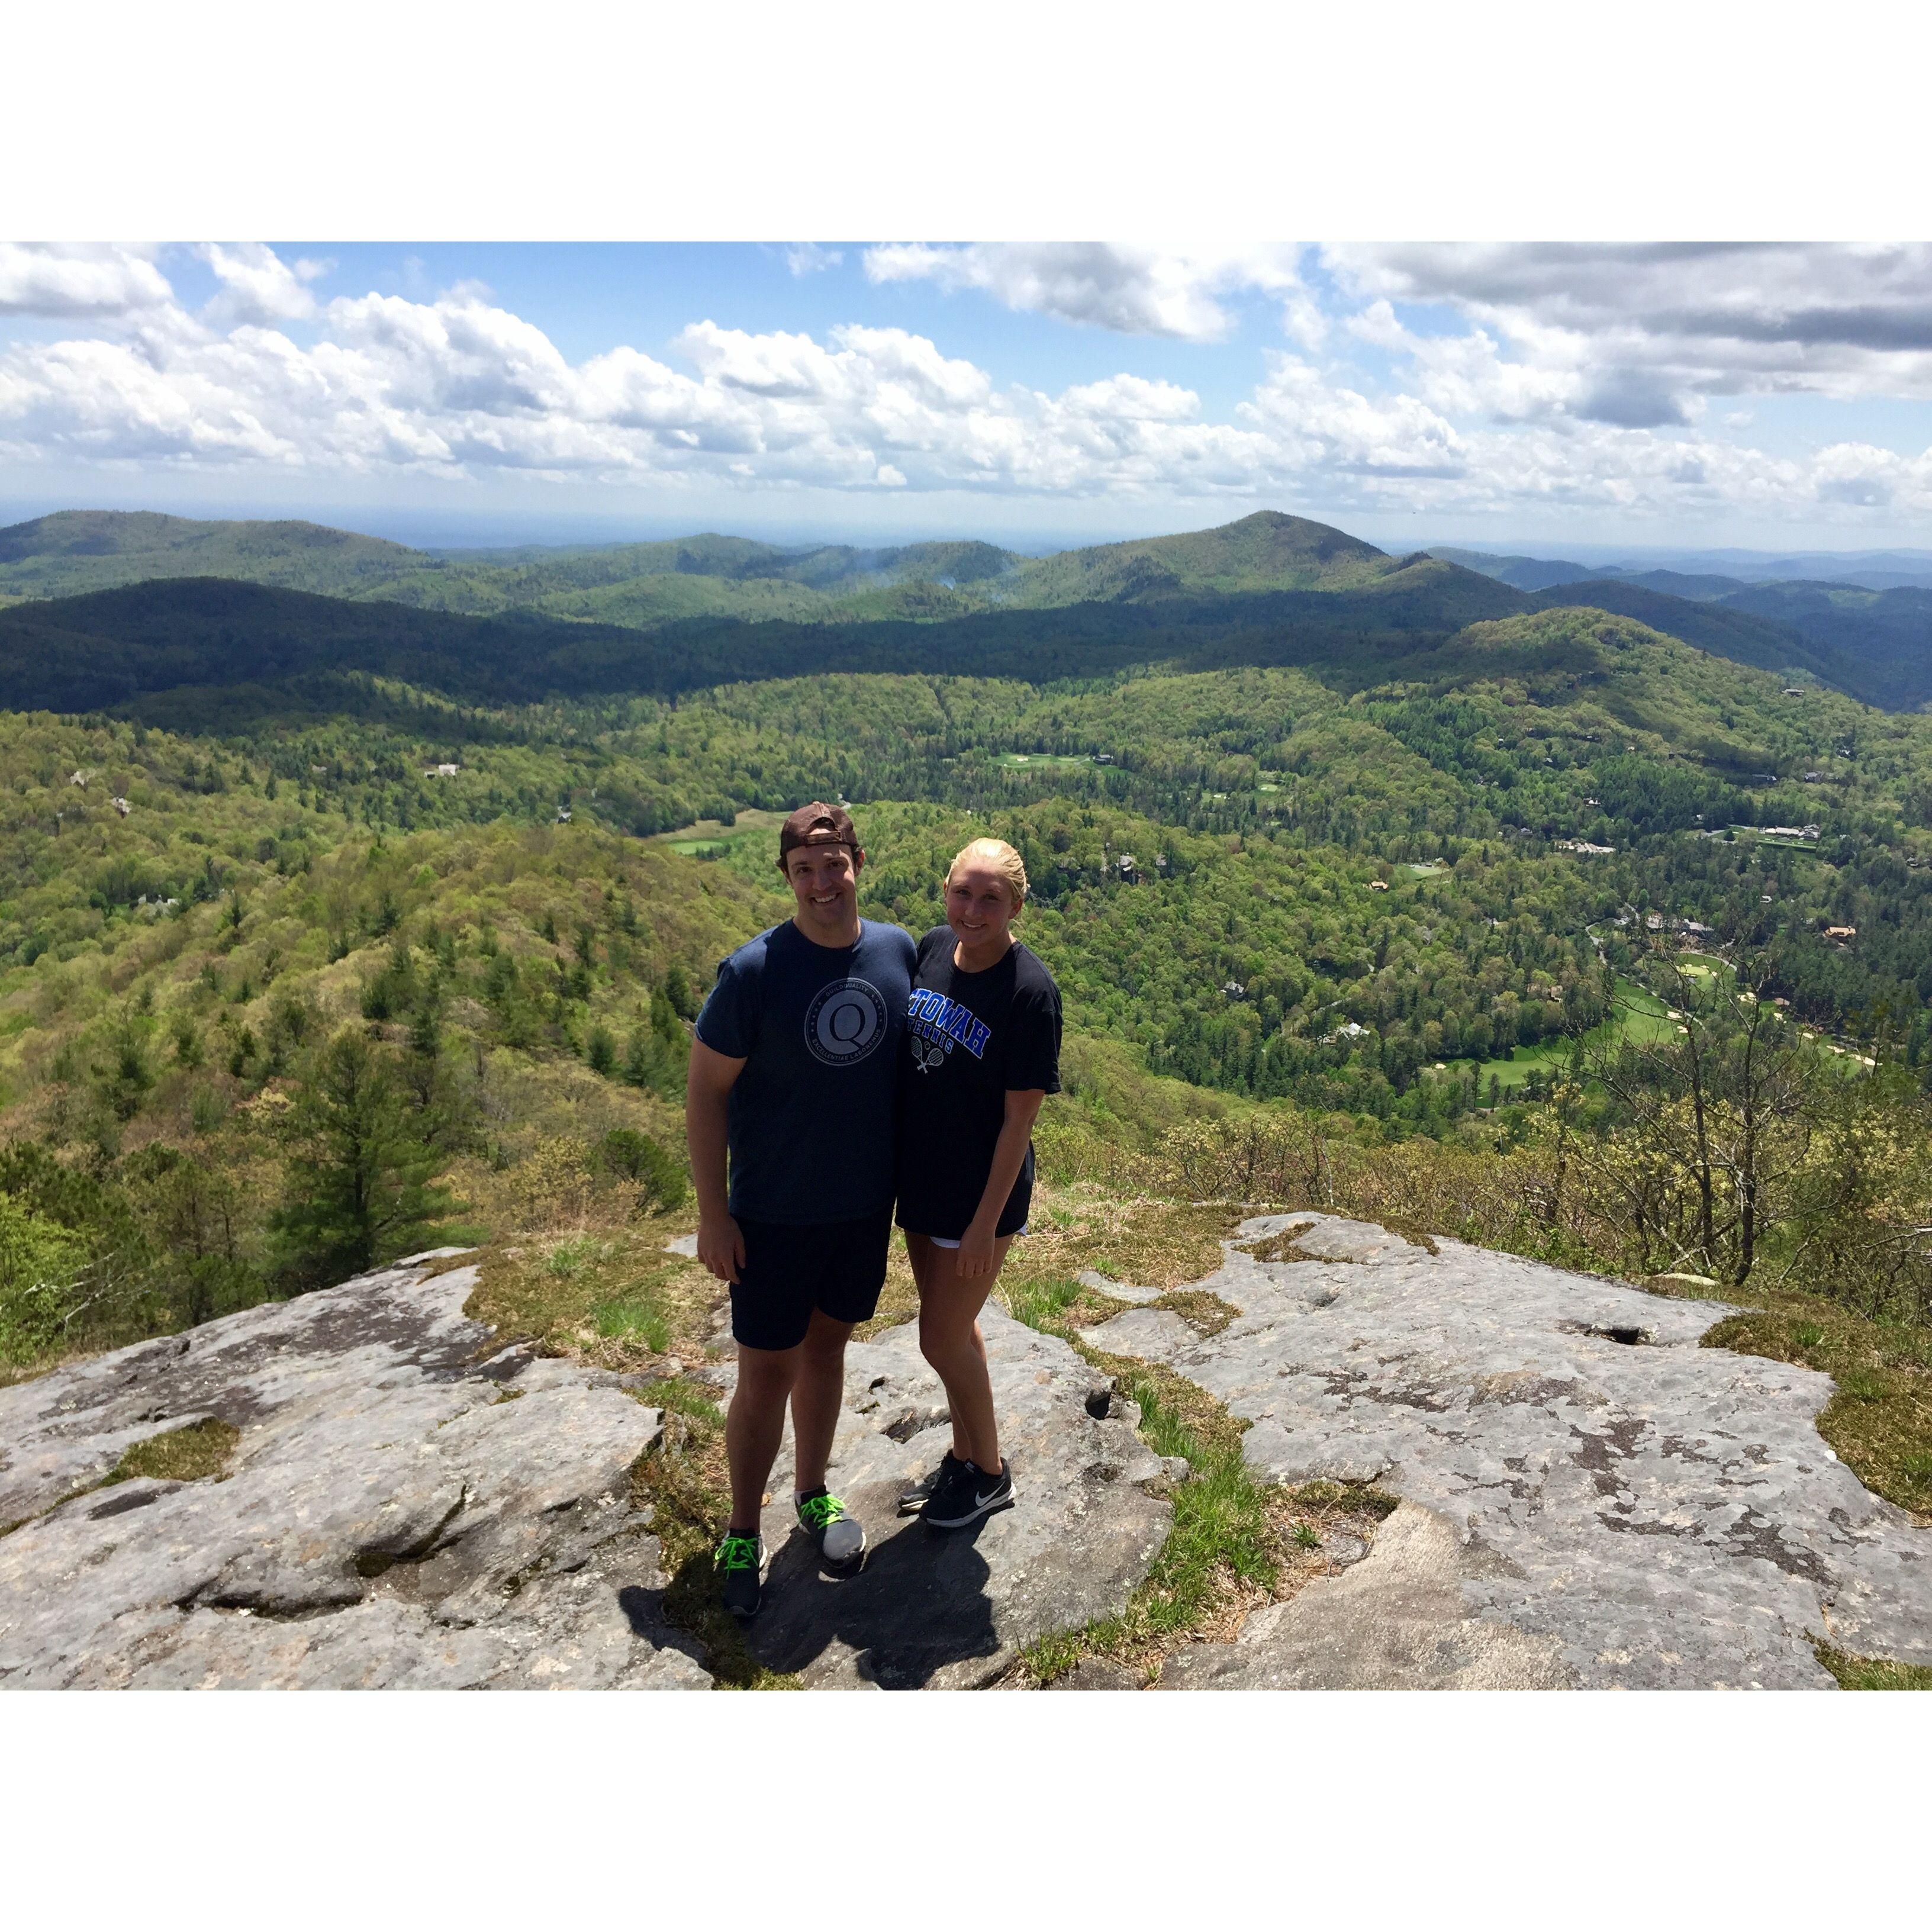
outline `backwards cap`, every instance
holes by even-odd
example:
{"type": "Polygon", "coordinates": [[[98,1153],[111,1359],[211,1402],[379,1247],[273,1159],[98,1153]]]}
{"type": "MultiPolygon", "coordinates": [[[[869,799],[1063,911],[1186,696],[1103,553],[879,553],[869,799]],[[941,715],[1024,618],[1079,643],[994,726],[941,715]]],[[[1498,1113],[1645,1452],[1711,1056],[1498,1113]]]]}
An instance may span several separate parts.
{"type": "Polygon", "coordinates": [[[790,850],[802,845],[836,844],[845,845],[856,856],[861,849],[853,822],[847,812],[838,805],[816,801],[800,806],[788,817],[781,829],[778,863],[782,869],[790,850]]]}

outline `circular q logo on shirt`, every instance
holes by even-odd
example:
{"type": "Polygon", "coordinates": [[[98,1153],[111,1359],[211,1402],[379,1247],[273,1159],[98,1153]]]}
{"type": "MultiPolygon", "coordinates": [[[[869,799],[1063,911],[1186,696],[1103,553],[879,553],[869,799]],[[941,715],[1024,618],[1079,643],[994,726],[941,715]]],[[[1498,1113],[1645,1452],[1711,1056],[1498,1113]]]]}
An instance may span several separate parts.
{"type": "Polygon", "coordinates": [[[850,978],[828,984],[814,997],[806,1014],[804,1028],[806,1045],[820,1063],[836,1066],[854,1064],[868,1057],[884,1037],[887,1029],[887,1008],[884,998],[877,988],[862,979],[850,978]]]}

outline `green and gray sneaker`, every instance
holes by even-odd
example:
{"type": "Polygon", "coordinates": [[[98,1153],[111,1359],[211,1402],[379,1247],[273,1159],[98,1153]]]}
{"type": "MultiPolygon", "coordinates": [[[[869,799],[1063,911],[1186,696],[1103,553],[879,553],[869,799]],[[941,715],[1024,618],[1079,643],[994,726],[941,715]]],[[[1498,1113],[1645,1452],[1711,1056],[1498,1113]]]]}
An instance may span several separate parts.
{"type": "Polygon", "coordinates": [[[837,1570],[853,1569],[862,1561],[867,1543],[862,1526],[849,1515],[843,1502],[822,1486],[796,1498],[796,1516],[801,1528],[814,1540],[826,1565],[837,1570]]]}
{"type": "Polygon", "coordinates": [[[746,1620],[755,1615],[760,1606],[764,1556],[762,1538],[757,1535],[748,1536],[728,1530],[715,1552],[714,1568],[724,1606],[735,1617],[746,1620]]]}

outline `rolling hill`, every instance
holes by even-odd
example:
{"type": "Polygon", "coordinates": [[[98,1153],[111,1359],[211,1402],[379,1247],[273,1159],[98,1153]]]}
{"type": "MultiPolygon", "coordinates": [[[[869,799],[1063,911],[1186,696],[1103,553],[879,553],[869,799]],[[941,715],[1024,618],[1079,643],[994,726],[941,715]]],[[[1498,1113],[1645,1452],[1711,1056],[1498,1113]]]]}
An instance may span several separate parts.
{"type": "Polygon", "coordinates": [[[1932,592],[1765,584],[1666,572],[1588,575],[1580,565],[1454,551],[1396,557],[1328,525],[1268,511],[1215,529],[1026,557],[980,542],[933,542],[878,550],[830,544],[789,548],[716,533],[640,544],[433,553],[304,523],[202,523],[145,513],[64,512],[0,531],[0,604],[19,649],[0,675],[0,699],[68,709],[124,703],[138,692],[242,680],[349,670],[374,671],[494,699],[626,689],[668,691],[807,669],[948,669],[1081,676],[1144,662],[1312,664],[1364,648],[1378,663],[1403,634],[1445,638],[1471,623],[1576,604],[1604,609],[1742,664],[1809,677],[1885,707],[1910,708],[1932,695],[1932,592]],[[218,594],[216,580],[362,608],[364,615],[218,594]],[[116,600],[110,593],[169,584],[177,588],[116,600]]]}
{"type": "Polygon", "coordinates": [[[0,530],[0,592],[28,596],[61,596],[162,578],[214,575],[342,596],[353,595],[415,568],[421,554],[395,543],[304,521],[201,521],[152,513],[77,511],[60,512],[0,530]]]}

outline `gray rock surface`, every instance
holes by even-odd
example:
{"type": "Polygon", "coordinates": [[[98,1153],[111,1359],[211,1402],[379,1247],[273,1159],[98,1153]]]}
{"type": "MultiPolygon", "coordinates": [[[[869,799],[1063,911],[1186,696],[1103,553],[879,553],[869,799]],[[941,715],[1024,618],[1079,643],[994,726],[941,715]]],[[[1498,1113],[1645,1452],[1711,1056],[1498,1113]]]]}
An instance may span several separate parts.
{"type": "Polygon", "coordinates": [[[1168,1291],[1156,1287],[1142,1286],[1119,1282],[1091,1268],[1082,1270],[1074,1277],[1082,1286],[1097,1291],[1116,1300],[1132,1304],[1144,1304],[1156,1300],[1168,1291]]]}
{"type": "Polygon", "coordinates": [[[290,1302],[262,1307],[0,1390],[0,1523],[29,1519],[0,1539],[0,1686],[706,1687],[710,1680],[662,1620],[659,1546],[631,1499],[631,1468],[660,1434],[661,1415],[632,1400],[611,1375],[492,1347],[491,1330],[462,1314],[476,1270],[428,1271],[429,1256],[290,1302]],[[220,1480],[100,1482],[132,1443],[212,1417],[241,1432],[228,1474],[220,1480]]]}
{"type": "Polygon", "coordinates": [[[1268,1606],[1250,1618],[1234,1642],[1189,1646],[1166,1661],[1159,1689],[1533,1689],[1563,1688],[1576,1682],[1557,1637],[1532,1635],[1507,1623],[1473,1615],[1463,1587],[1470,1558],[1454,1525],[1430,1510],[1404,1502],[1380,1528],[1370,1554],[1336,1576],[1316,1579],[1288,1600],[1268,1606]]]}
{"type": "Polygon", "coordinates": [[[1439,1683],[1548,1656],[1562,1680],[1588,1686],[1829,1686],[1810,1640],[1825,1636],[1856,1653],[1932,1663],[1932,1533],[1866,1490],[1820,1440],[1814,1423],[1834,1387],[1822,1373],[1696,1344],[1727,1307],[1660,1298],[1633,1288],[1439,1240],[1435,1255],[1378,1227],[1306,1214],[1251,1220],[1238,1238],[1250,1244],[1293,1223],[1312,1223],[1298,1244],[1310,1259],[1264,1264],[1234,1245],[1204,1286],[1243,1312],[1214,1337],[1152,1327],[1137,1309],[1091,1332],[1099,1347],[1166,1362],[1250,1421],[1246,1456],[1272,1480],[1378,1480],[1428,1514],[1404,1518],[1390,1563],[1384,1525],[1367,1560],[1255,1619],[1233,1648],[1250,1654],[1186,1664],[1178,1682],[1324,1681],[1352,1656],[1366,1681],[1439,1683]],[[1310,1598],[1345,1621],[1373,1612],[1378,1580],[1398,1575],[1407,1607],[1388,1611],[1411,1635],[1320,1653],[1298,1604],[1310,1598]],[[1418,1634],[1439,1611],[1456,1634],[1448,1663],[1430,1664],[1418,1634]],[[1460,1616],[1448,1617],[1449,1575],[1432,1522],[1454,1530],[1460,1616]],[[1462,1626],[1471,1618],[1501,1633],[1485,1649],[1462,1626]],[[1408,1655],[1410,1674],[1367,1662],[1408,1655]]]}
{"type": "Polygon", "coordinates": [[[790,1444],[781,1453],[763,1532],[772,1559],[764,1606],[747,1634],[751,1650],[771,1669],[801,1673],[811,1687],[968,1688],[991,1683],[1034,1639],[1118,1611],[1157,1555],[1171,1521],[1172,1506],[1147,1487],[1164,1475],[1162,1463],[1135,1433],[1137,1414],[1064,1342],[1028,1329],[990,1304],[982,1316],[1005,1454],[1011,1457],[1018,1498],[1016,1506],[964,1530],[940,1532],[896,1513],[898,1496],[937,1463],[951,1441],[944,1389],[918,1353],[916,1323],[848,1348],[845,1410],[835,1442],[830,1481],[867,1530],[871,1550],[861,1573],[842,1580],[821,1575],[816,1549],[794,1526],[790,1444]]]}

